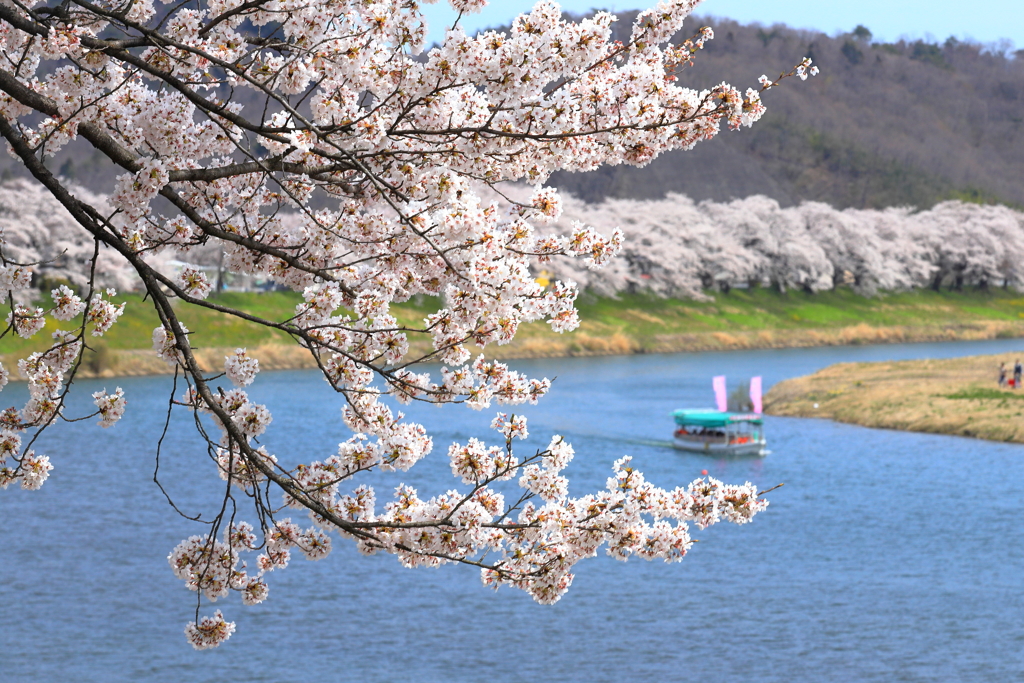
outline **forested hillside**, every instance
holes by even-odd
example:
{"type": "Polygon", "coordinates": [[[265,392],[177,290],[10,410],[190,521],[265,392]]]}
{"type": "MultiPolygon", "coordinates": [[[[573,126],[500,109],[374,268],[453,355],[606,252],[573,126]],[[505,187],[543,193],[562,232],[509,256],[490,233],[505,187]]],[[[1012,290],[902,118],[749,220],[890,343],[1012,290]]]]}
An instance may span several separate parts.
{"type": "MultiPolygon", "coordinates": [[[[716,36],[696,57],[695,65],[680,74],[680,83],[694,87],[710,87],[724,80],[739,87],[754,86],[762,72],[772,77],[809,55],[821,67],[822,75],[804,82],[789,82],[765,94],[768,114],[752,128],[722,135],[687,152],[666,154],[645,168],[607,167],[592,174],[557,174],[551,182],[593,203],[607,197],[653,199],[674,191],[698,200],[722,201],[762,194],[786,206],[813,199],[841,208],[928,207],[949,198],[1024,206],[1024,58],[953,40],[941,44],[913,43],[879,44],[865,28],[835,37],[783,27],[743,26],[731,21],[695,18],[683,30],[684,38],[704,24],[713,26],[716,36]]],[[[627,35],[633,14],[624,13],[615,28],[627,35]]]]}
{"type": "MultiPolygon", "coordinates": [[[[557,173],[550,182],[592,203],[606,198],[659,199],[672,192],[700,200],[722,201],[762,194],[787,207],[806,200],[822,201],[838,208],[929,207],[949,198],[1024,206],[1024,70],[1024,59],[963,42],[879,44],[864,27],[836,37],[779,26],[764,27],[708,18],[692,18],[679,38],[687,37],[703,25],[712,25],[716,37],[696,56],[695,65],[679,74],[682,85],[707,88],[725,80],[739,87],[754,86],[762,73],[774,76],[810,55],[821,68],[821,75],[805,82],[791,81],[765,95],[768,114],[752,128],[724,134],[688,152],[669,153],[642,169],[625,166],[609,167],[587,174],[557,173]]],[[[84,145],[69,145],[51,166],[92,191],[108,193],[119,170],[84,145]]],[[[0,175],[5,178],[26,174],[18,162],[4,154],[0,159],[0,175]]],[[[614,27],[621,39],[627,37],[635,12],[623,12],[614,27]]]]}

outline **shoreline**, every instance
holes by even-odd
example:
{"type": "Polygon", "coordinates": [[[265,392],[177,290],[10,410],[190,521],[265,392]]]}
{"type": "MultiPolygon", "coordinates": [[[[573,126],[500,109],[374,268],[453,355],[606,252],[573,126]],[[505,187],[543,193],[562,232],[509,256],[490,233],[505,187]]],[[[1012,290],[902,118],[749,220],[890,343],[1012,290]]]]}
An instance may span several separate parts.
{"type": "MultiPolygon", "coordinates": [[[[676,334],[630,335],[619,331],[600,336],[582,331],[560,335],[547,331],[538,332],[524,327],[525,334],[505,346],[490,346],[484,353],[498,360],[569,357],[589,357],[654,353],[672,353],[856,345],[953,341],[973,341],[1003,338],[1024,338],[1024,322],[980,321],[976,323],[929,326],[871,326],[864,323],[838,328],[746,330],[676,334]]],[[[108,378],[172,374],[173,368],[160,359],[149,349],[108,349],[99,354],[88,352],[76,376],[82,378],[108,378]]],[[[261,370],[290,370],[315,368],[316,364],[310,354],[298,345],[262,344],[249,349],[259,360],[261,370]]],[[[219,371],[225,358],[235,347],[195,348],[196,357],[205,373],[219,371]]],[[[24,381],[17,368],[18,354],[0,355],[0,361],[11,372],[11,381],[24,381]]],[[[424,353],[429,350],[424,342],[410,343],[410,353],[424,353]]]]}
{"type": "Polygon", "coordinates": [[[1012,369],[1015,360],[1024,356],[1022,352],[943,359],[834,364],[810,375],[781,381],[770,389],[764,400],[764,413],[777,416],[823,418],[867,427],[970,437],[1001,442],[1024,443],[1024,390],[999,387],[996,380],[1000,362],[1012,369]]]}

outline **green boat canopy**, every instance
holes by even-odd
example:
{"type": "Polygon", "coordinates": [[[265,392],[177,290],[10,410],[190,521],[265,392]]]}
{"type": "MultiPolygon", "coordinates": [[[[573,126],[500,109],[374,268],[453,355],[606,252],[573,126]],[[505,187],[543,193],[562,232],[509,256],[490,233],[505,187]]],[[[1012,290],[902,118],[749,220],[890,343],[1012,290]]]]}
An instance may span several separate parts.
{"type": "Polygon", "coordinates": [[[676,410],[673,414],[676,424],[683,426],[696,426],[708,428],[724,427],[733,424],[746,423],[761,425],[763,421],[762,415],[754,413],[734,413],[709,410],[676,410]]]}

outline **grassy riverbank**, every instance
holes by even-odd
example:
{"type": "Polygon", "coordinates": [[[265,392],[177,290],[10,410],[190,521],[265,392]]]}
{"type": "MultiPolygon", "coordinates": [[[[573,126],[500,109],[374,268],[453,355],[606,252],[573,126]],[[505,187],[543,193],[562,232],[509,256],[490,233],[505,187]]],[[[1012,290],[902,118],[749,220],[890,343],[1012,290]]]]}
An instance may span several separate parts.
{"type": "Polygon", "coordinates": [[[998,387],[996,380],[1001,361],[1011,369],[1016,358],[1024,358],[1024,343],[1022,353],[933,360],[836,364],[811,375],[784,381],[774,386],[765,397],[765,412],[775,415],[824,418],[871,427],[968,436],[991,440],[1024,443],[1024,391],[998,387]]]}
{"type": "MultiPolygon", "coordinates": [[[[916,291],[871,298],[861,297],[846,289],[812,295],[801,292],[783,294],[756,288],[716,295],[708,301],[664,299],[638,293],[611,299],[583,295],[578,303],[583,325],[573,333],[557,336],[544,324],[524,325],[512,345],[488,348],[488,352],[500,358],[543,357],[883,343],[1024,337],[1024,297],[1015,292],[950,292],[916,291]]],[[[181,318],[193,332],[198,355],[212,367],[219,366],[225,352],[236,347],[260,348],[261,365],[269,369],[308,367],[312,364],[304,351],[291,343],[286,335],[204,309],[188,306],[181,309],[181,318]]],[[[166,366],[149,355],[151,330],[159,323],[151,305],[135,294],[117,298],[128,302],[124,316],[103,339],[89,339],[96,351],[87,354],[85,374],[104,376],[147,374],[165,371],[166,366]]],[[[291,292],[258,294],[223,293],[215,301],[275,320],[287,320],[301,297],[291,292]]],[[[50,336],[44,333],[29,341],[9,336],[0,341],[0,361],[10,368],[13,360],[41,347],[50,336]]],[[[437,309],[437,301],[424,299],[396,306],[395,312],[402,324],[419,325],[426,314],[437,309]]],[[[414,350],[427,350],[421,342],[414,350]]]]}

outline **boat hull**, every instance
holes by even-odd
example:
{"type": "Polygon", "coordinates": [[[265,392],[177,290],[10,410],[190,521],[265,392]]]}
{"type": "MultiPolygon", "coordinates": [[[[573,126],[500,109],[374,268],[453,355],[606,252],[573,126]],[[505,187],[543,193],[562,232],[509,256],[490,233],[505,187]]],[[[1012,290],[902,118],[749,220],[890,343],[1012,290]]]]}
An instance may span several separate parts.
{"type": "Polygon", "coordinates": [[[673,445],[676,449],[710,455],[753,456],[762,457],[767,454],[765,440],[753,441],[748,441],[744,443],[729,443],[683,439],[676,436],[673,440],[673,445]]]}

